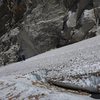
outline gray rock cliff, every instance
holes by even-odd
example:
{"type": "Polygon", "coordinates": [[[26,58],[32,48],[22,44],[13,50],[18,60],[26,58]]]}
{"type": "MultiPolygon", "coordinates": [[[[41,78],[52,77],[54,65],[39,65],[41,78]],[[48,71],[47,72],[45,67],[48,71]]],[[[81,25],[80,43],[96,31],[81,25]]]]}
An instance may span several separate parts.
{"type": "MultiPolygon", "coordinates": [[[[12,12],[9,10],[7,4],[2,3],[2,1],[0,1],[0,19],[2,23],[0,23],[0,56],[1,54],[0,61],[0,65],[5,64],[3,65],[10,63],[18,61],[23,60],[22,55],[24,55],[26,59],[27,58],[31,57],[49,50],[63,46],[70,44],[89,38],[99,35],[99,10],[100,12],[99,4],[98,0],[94,0],[92,7],[90,2],[89,4],[88,2],[89,9],[85,6],[83,6],[84,10],[82,10],[82,13],[79,20],[77,22],[77,18],[80,8],[80,7],[75,6],[74,8],[70,9],[70,2],[72,1],[66,0],[33,0],[29,0],[27,1],[23,0],[21,4],[14,8],[12,12]],[[66,3],[67,5],[69,1],[69,5],[66,9],[66,3]],[[12,14],[13,16],[10,15],[12,14]]],[[[81,6],[81,0],[74,5],[78,5],[81,6]]]]}

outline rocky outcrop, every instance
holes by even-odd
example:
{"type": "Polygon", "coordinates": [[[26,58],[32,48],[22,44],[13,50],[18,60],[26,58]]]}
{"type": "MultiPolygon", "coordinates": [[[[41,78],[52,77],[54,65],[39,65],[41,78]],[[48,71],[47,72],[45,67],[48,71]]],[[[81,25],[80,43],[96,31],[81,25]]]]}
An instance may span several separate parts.
{"type": "MultiPolygon", "coordinates": [[[[79,3],[77,2],[75,2],[74,6],[78,4],[80,5],[79,6],[74,8],[75,9],[77,9],[73,11],[73,9],[69,9],[67,16],[65,16],[63,26],[62,36],[66,34],[67,34],[67,38],[66,38],[69,43],[74,43],[82,40],[88,38],[96,36],[96,30],[95,32],[93,31],[94,27],[96,28],[97,26],[97,29],[99,25],[100,24],[96,21],[100,19],[99,15],[99,11],[100,7],[99,9],[100,4],[98,0],[98,2],[95,0],[91,2],[91,0],[85,0],[84,2],[81,0],[79,0],[79,3]],[[82,5],[80,4],[83,3],[82,5]],[[98,23],[98,25],[96,24],[98,23]]],[[[70,1],[67,0],[63,0],[67,2],[65,3],[69,2],[69,5],[66,5],[67,9],[71,7],[70,1]]]]}
{"type": "Polygon", "coordinates": [[[58,43],[59,43],[60,33],[62,26],[62,19],[64,15],[63,7],[58,7],[60,6],[56,4],[52,4],[53,3],[49,4],[48,5],[45,9],[42,4],[41,6],[41,4],[36,7],[37,8],[33,9],[32,14],[30,14],[27,18],[22,24],[23,27],[21,27],[19,36],[21,41],[20,44],[22,46],[23,50],[25,53],[27,57],[28,57],[44,52],[57,47],[58,43]],[[51,5],[53,7],[51,8],[52,7],[48,8],[50,7],[47,7],[51,5]],[[31,50],[27,51],[29,50],[26,50],[26,48],[31,50]],[[41,11],[38,10],[40,9],[41,11]],[[45,10],[46,9],[48,10],[45,10]]]}
{"type": "Polygon", "coordinates": [[[23,1],[19,2],[19,4],[17,4],[17,1],[5,0],[1,0],[0,3],[0,37],[8,31],[9,31],[13,28],[15,27],[17,22],[22,19],[25,12],[27,13],[30,9],[29,7],[33,8],[32,2],[28,2],[32,0],[28,0],[27,2],[23,1]]]}
{"type": "MultiPolygon", "coordinates": [[[[23,19],[23,22],[21,23],[17,23],[17,24],[19,28],[11,29],[11,31],[7,32],[0,38],[1,42],[2,42],[5,36],[6,40],[4,42],[6,43],[10,38],[9,37],[13,37],[11,36],[12,32],[14,33],[13,38],[15,41],[16,41],[14,45],[13,41],[8,42],[9,45],[7,46],[3,46],[5,45],[1,44],[1,48],[8,48],[5,50],[1,49],[1,55],[7,54],[6,55],[8,56],[7,52],[10,51],[11,48],[16,45],[16,49],[18,50],[13,51],[12,49],[11,54],[14,53],[14,55],[12,55],[12,58],[7,57],[10,59],[5,62],[7,63],[11,63],[10,62],[9,60],[13,61],[17,61],[20,57],[21,55],[25,55],[25,58],[29,58],[30,57],[41,53],[46,51],[57,47],[59,40],[59,36],[62,26],[62,19],[65,13],[63,5],[61,2],[62,1],[58,1],[54,0],[49,2],[47,0],[43,1],[36,0],[38,1],[33,0],[32,3],[32,5],[28,5],[29,3],[30,2],[25,3],[27,4],[27,10],[23,19]],[[7,37],[8,34],[10,36],[8,37],[7,37]],[[19,56],[18,58],[16,57],[19,56]],[[27,18],[26,16],[27,14],[27,18]],[[16,39],[14,39],[15,37],[16,39]],[[14,56],[14,60],[13,58],[14,56]],[[11,45],[12,43],[12,46],[11,45]]],[[[1,61],[3,65],[4,60],[1,60],[1,61]]],[[[0,58],[3,59],[4,59],[4,57],[0,58]]],[[[16,26],[15,24],[14,27],[16,26]]]]}
{"type": "Polygon", "coordinates": [[[10,12],[8,10],[7,5],[5,5],[1,0],[0,2],[0,38],[7,30],[7,25],[10,20],[10,12]]]}
{"type": "Polygon", "coordinates": [[[10,63],[15,62],[18,60],[18,52],[20,47],[19,47],[18,43],[17,36],[19,32],[17,28],[16,28],[12,30],[7,33],[0,38],[0,65],[5,65],[10,63]]]}

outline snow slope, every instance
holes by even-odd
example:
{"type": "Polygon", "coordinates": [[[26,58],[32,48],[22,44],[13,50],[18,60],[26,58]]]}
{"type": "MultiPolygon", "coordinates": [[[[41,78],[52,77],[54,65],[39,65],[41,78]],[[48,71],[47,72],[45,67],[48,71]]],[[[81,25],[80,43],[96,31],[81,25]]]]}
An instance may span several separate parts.
{"type": "MultiPolygon", "coordinates": [[[[4,67],[2,66],[0,69],[0,76],[4,76],[16,74],[23,74],[27,73],[41,69],[51,69],[49,70],[59,69],[64,66],[64,67],[68,68],[71,67],[69,68],[73,67],[72,68],[76,66],[77,68],[79,65],[79,69],[82,66],[89,67],[89,66],[97,63],[99,65],[100,59],[100,55],[99,57],[100,51],[100,36],[99,36],[92,38],[88,40],[87,40],[77,43],[67,46],[57,49],[53,50],[47,52],[31,58],[24,61],[12,64],[10,64],[4,67]]],[[[93,66],[93,70],[95,71],[100,70],[100,66],[97,67],[96,65],[95,68],[93,66]]],[[[91,71],[91,68],[90,69],[91,71]]]]}
{"type": "Polygon", "coordinates": [[[89,95],[84,95],[73,93],[71,93],[63,89],[54,87],[55,86],[50,86],[50,85],[45,83],[42,81],[38,81],[33,75],[29,74],[25,75],[23,75],[9,76],[1,78],[0,79],[0,99],[3,100],[96,100],[91,98],[90,99],[89,95]]]}
{"type": "MultiPolygon", "coordinates": [[[[92,82],[94,86],[95,87],[100,84],[100,76],[99,78],[100,72],[100,36],[98,36],[88,40],[84,40],[84,41],[67,46],[63,47],[59,49],[52,50],[47,52],[31,58],[24,61],[12,64],[6,66],[2,66],[0,69],[0,99],[6,100],[8,98],[15,100],[15,99],[20,100],[25,99],[25,100],[29,99],[34,100],[87,100],[96,100],[91,98],[90,99],[89,95],[81,95],[73,93],[71,93],[66,90],[61,89],[54,86],[50,86],[46,81],[45,79],[54,79],[53,83],[55,80],[62,83],[68,81],[68,76],[78,76],[82,77],[78,80],[80,81],[77,83],[82,85],[85,82],[88,87],[91,88],[89,82],[92,82]],[[88,76],[90,75],[97,76],[91,81],[88,76]],[[87,80],[89,80],[89,81],[83,81],[82,83],[83,76],[87,76],[87,80]],[[62,82],[62,77],[64,78],[62,82]]],[[[71,79],[71,83],[76,83],[76,80],[74,80],[70,78],[71,79]]]]}

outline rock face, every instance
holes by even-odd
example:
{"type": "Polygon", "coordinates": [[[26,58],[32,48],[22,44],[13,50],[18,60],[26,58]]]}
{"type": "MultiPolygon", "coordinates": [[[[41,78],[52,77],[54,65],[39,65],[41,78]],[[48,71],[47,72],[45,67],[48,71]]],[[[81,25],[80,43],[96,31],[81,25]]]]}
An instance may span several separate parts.
{"type": "Polygon", "coordinates": [[[28,57],[44,52],[53,48],[56,48],[58,44],[59,40],[59,37],[62,25],[61,26],[62,22],[62,19],[64,15],[64,11],[62,6],[59,5],[54,2],[54,4],[50,3],[46,4],[46,7],[41,4],[40,4],[34,9],[33,9],[31,14],[27,16],[26,20],[22,23],[22,26],[24,27],[21,27],[19,36],[21,41],[20,44],[22,46],[23,50],[25,53],[27,57],[28,57]],[[49,7],[50,6],[52,7],[49,7]]]}
{"type": "MultiPolygon", "coordinates": [[[[36,0],[32,1],[33,5],[32,6],[33,8],[28,7],[31,5],[27,5],[27,13],[26,11],[25,15],[28,15],[22,19],[24,19],[22,23],[18,24],[18,27],[20,28],[10,29],[12,30],[8,32],[1,37],[1,42],[2,42],[4,37],[9,34],[9,37],[11,37],[11,32],[15,33],[14,37],[16,37],[17,51],[16,53],[20,56],[23,55],[25,55],[26,58],[28,58],[35,55],[39,54],[46,51],[57,47],[59,40],[59,36],[62,26],[62,20],[65,13],[63,5],[61,1],[51,0],[53,1],[48,2],[47,0],[43,1],[38,1],[40,0],[34,1],[36,0]],[[32,12],[31,10],[32,8],[32,12]],[[17,29],[17,31],[15,30],[17,29]]],[[[4,50],[1,51],[5,53],[13,46],[9,46],[9,49],[4,51],[4,50]]],[[[6,38],[9,40],[9,39],[7,36],[6,38]]],[[[16,58],[16,55],[13,56],[16,58]]],[[[14,43],[12,42],[11,42],[12,44],[14,43]]],[[[15,61],[17,61],[16,59],[15,61]]],[[[1,45],[2,47],[2,44],[1,45]]]]}
{"type": "MultiPolygon", "coordinates": [[[[95,32],[92,32],[94,27],[97,27],[97,19],[99,19],[100,18],[99,15],[99,10],[100,8],[98,8],[100,5],[98,5],[97,6],[97,1],[93,0],[95,1],[89,0],[79,0],[79,2],[75,2],[74,6],[78,4],[80,6],[75,6],[77,7],[73,8],[77,10],[72,11],[74,10],[72,9],[69,9],[68,14],[69,15],[65,16],[63,26],[64,26],[63,30],[63,34],[67,34],[67,39],[69,43],[72,43],[80,41],[84,39],[92,37],[96,35],[95,32]]],[[[69,2],[69,5],[66,5],[66,9],[67,8],[69,7],[70,8],[72,6],[69,2]]],[[[63,0],[67,2],[66,3],[71,1],[65,0],[63,0]]],[[[99,0],[98,3],[99,4],[99,0]]]]}
{"type": "Polygon", "coordinates": [[[19,47],[17,39],[17,36],[19,32],[17,28],[16,28],[12,30],[7,33],[0,38],[0,65],[3,65],[1,64],[5,65],[9,63],[17,61],[18,57],[17,52],[18,52],[20,47],[19,47]]]}
{"type": "MultiPolygon", "coordinates": [[[[0,55],[2,55],[2,57],[0,57],[1,60],[0,65],[7,63],[23,60],[22,58],[23,54],[25,58],[28,58],[52,49],[66,45],[80,41],[84,39],[92,37],[96,35],[96,31],[98,31],[97,34],[99,34],[99,29],[97,26],[99,26],[99,22],[98,25],[97,25],[97,21],[99,18],[99,14],[98,16],[99,10],[99,8],[97,8],[93,9],[93,7],[85,8],[80,18],[80,20],[76,21],[77,17],[77,11],[80,9],[76,7],[68,10],[64,4],[69,1],[67,0],[66,1],[60,0],[49,0],[51,1],[45,0],[30,0],[26,1],[22,0],[25,4],[26,8],[25,11],[23,10],[25,13],[21,12],[22,16],[24,13],[24,16],[21,21],[15,24],[16,23],[12,23],[12,29],[10,26],[8,22],[12,20],[10,19],[6,21],[4,16],[8,15],[7,4],[6,7],[5,5],[1,3],[0,7],[4,6],[6,10],[5,12],[0,12],[0,16],[2,20],[3,17],[5,22],[0,23],[3,28],[3,31],[1,27],[0,29],[1,30],[0,32],[0,46],[1,48],[0,55]],[[7,59],[5,62],[4,58],[8,58],[7,59]],[[7,43],[9,45],[3,45],[7,43]],[[94,15],[94,11],[96,12],[94,15]],[[6,55],[7,57],[3,57],[6,55]],[[11,57],[8,56],[9,55],[11,55],[11,57]],[[11,48],[16,48],[14,49],[11,48]],[[13,32],[13,36],[12,34],[13,32]],[[9,54],[8,53],[9,50],[9,54]]],[[[98,6],[100,5],[97,6],[97,3],[95,3],[95,7],[100,7],[98,6]]],[[[15,16],[11,18],[14,20],[14,19],[15,16]]],[[[18,14],[20,13],[18,10],[18,14]]],[[[9,18],[8,16],[6,19],[9,18]]]]}
{"type": "Polygon", "coordinates": [[[7,29],[6,28],[7,23],[10,19],[10,12],[8,10],[7,5],[3,4],[4,3],[0,0],[0,37],[5,33],[7,29]]]}

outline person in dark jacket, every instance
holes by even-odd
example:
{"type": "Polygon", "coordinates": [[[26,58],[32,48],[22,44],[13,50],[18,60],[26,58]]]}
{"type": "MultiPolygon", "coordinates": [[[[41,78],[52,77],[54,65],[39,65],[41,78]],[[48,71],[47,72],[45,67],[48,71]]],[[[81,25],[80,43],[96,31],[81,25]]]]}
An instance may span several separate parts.
{"type": "Polygon", "coordinates": [[[24,54],[23,56],[22,54],[22,60],[25,60],[26,59],[24,54]]]}
{"type": "Polygon", "coordinates": [[[18,62],[21,61],[26,60],[26,58],[24,54],[17,54],[19,55],[17,60],[18,62]]]}

